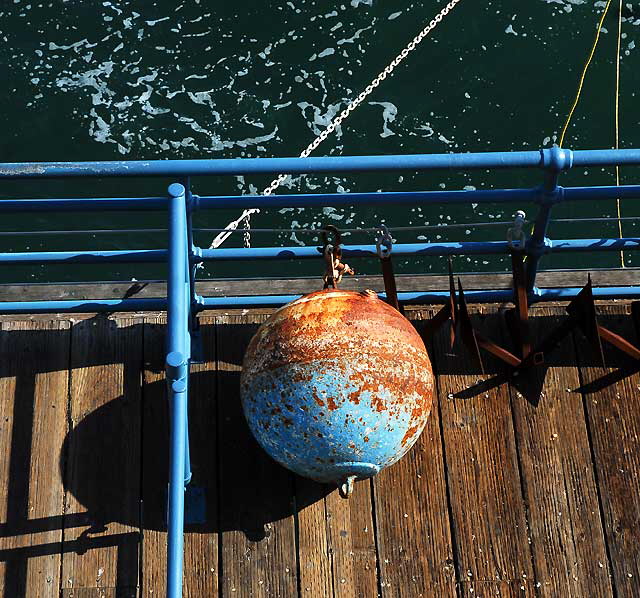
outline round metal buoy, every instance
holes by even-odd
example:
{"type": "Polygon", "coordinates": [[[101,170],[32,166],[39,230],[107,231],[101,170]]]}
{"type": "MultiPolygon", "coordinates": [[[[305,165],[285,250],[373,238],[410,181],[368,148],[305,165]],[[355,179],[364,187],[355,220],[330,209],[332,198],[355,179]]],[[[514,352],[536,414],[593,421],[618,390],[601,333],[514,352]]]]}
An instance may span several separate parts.
{"type": "Polygon", "coordinates": [[[282,465],[301,475],[322,482],[334,482],[340,485],[342,494],[348,495],[355,479],[368,478],[400,459],[416,441],[424,427],[431,409],[434,384],[430,361],[422,340],[409,321],[397,311],[379,299],[373,291],[358,292],[335,290],[324,290],[307,295],[276,311],[259,329],[249,344],[244,360],[241,381],[242,406],[251,431],[265,451],[282,465]]]}

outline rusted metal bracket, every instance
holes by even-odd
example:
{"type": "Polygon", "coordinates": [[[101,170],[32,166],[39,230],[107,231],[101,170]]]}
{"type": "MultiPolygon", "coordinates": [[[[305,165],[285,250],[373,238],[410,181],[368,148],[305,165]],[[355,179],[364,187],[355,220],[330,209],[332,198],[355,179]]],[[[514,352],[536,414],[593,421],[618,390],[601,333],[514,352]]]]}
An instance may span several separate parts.
{"type": "Polygon", "coordinates": [[[398,300],[397,288],[391,257],[387,257],[385,258],[380,258],[382,272],[385,289],[387,303],[403,314],[403,310],[398,300]]]}
{"type": "Polygon", "coordinates": [[[509,325],[509,329],[515,344],[519,349],[520,356],[523,360],[527,358],[531,352],[530,329],[528,319],[528,299],[526,285],[526,274],[524,257],[524,253],[521,251],[512,250],[511,255],[513,282],[513,287],[515,308],[506,312],[506,317],[509,325]]]}
{"type": "Polygon", "coordinates": [[[386,226],[383,223],[379,228],[379,232],[376,241],[376,246],[377,254],[380,260],[386,296],[386,302],[402,314],[404,311],[398,300],[397,287],[391,257],[393,246],[393,240],[386,226]]]}
{"type": "Polygon", "coordinates": [[[423,335],[427,338],[431,338],[439,328],[448,321],[450,322],[450,349],[452,349],[456,338],[456,326],[458,310],[451,258],[448,261],[449,287],[449,296],[448,300],[442,308],[427,322],[423,331],[423,335]]]}

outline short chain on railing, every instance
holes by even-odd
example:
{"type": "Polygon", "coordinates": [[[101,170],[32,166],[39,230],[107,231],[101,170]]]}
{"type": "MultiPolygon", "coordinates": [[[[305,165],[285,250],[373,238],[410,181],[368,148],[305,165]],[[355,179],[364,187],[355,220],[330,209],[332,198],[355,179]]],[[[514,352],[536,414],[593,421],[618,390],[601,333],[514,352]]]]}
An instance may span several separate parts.
{"type": "MultiPolygon", "coordinates": [[[[461,0],[451,0],[429,23],[383,70],[335,119],[330,122],[326,129],[319,134],[301,153],[299,157],[306,158],[310,156],[344,121],[394,70],[429,34],[449,13],[461,0]]],[[[242,222],[245,230],[244,235],[244,247],[250,247],[250,219],[252,214],[259,213],[259,209],[254,208],[245,210],[239,218],[228,225],[226,230],[218,235],[211,244],[210,249],[214,249],[221,245],[238,226],[242,222]]],[[[262,196],[270,196],[287,178],[289,174],[280,174],[262,192],[262,196]]]]}

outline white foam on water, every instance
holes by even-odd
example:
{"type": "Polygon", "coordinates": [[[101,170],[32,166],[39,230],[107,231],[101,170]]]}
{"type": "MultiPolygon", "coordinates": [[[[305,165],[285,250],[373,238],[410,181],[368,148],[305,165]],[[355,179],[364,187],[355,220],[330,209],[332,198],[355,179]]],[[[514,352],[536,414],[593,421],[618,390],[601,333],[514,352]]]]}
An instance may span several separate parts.
{"type": "Polygon", "coordinates": [[[318,54],[318,58],[322,58],[335,54],[335,49],[333,48],[327,48],[318,54]]]}
{"type": "Polygon", "coordinates": [[[154,26],[158,23],[166,21],[170,19],[169,15],[155,20],[151,20],[145,21],[146,24],[150,26],[154,26]]]}
{"type": "Polygon", "coordinates": [[[359,7],[360,5],[371,6],[373,5],[373,0],[351,0],[351,6],[355,8],[359,7]]]}
{"type": "Polygon", "coordinates": [[[382,117],[383,119],[383,129],[381,133],[380,132],[380,137],[384,138],[397,134],[389,128],[388,124],[395,121],[398,111],[397,107],[393,103],[389,102],[369,102],[369,105],[373,106],[378,105],[383,107],[382,117]]]}
{"type": "MultiPolygon", "coordinates": [[[[341,110],[343,104],[340,102],[334,104],[330,104],[323,109],[308,102],[299,102],[297,104],[306,120],[308,125],[315,135],[319,135],[341,110]],[[307,112],[310,107],[312,114],[311,118],[307,118],[307,112]]],[[[339,139],[342,135],[342,127],[339,125],[336,129],[335,135],[339,139]]]]}

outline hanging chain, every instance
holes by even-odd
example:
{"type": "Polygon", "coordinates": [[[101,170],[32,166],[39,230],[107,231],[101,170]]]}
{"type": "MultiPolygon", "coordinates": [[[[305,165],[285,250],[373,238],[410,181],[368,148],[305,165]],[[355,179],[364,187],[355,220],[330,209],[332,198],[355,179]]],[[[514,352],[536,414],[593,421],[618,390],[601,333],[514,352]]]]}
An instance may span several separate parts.
{"type": "Polygon", "coordinates": [[[245,248],[250,248],[251,244],[250,243],[251,239],[250,230],[250,214],[243,219],[244,232],[243,235],[243,244],[245,248]]]}
{"type": "MultiPolygon", "coordinates": [[[[305,159],[340,126],[345,119],[391,74],[396,68],[450,12],[461,0],[451,0],[430,22],[384,69],[331,123],[320,134],[299,156],[305,159]]],[[[289,176],[280,174],[266,189],[262,194],[269,195],[289,176]]]]}
{"type": "MultiPolygon", "coordinates": [[[[402,63],[405,59],[439,24],[461,0],[451,0],[442,9],[407,45],[361,93],[333,120],[329,124],[301,153],[299,157],[306,158],[322,144],[367,97],[402,63]]],[[[229,231],[235,230],[241,221],[245,229],[244,236],[244,248],[250,247],[250,218],[252,214],[258,213],[259,209],[246,209],[237,221],[233,222],[227,227],[229,231]]],[[[262,192],[262,196],[269,196],[288,178],[289,174],[279,174],[262,192]]],[[[232,233],[225,231],[217,236],[210,248],[218,247],[232,233]]]]}

